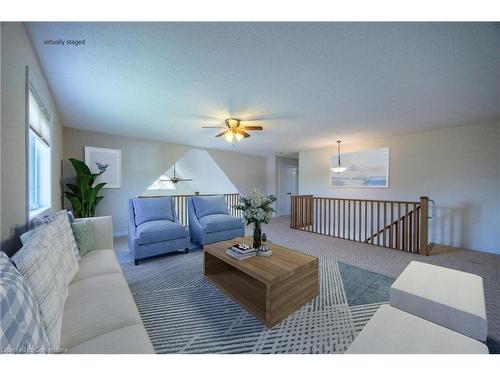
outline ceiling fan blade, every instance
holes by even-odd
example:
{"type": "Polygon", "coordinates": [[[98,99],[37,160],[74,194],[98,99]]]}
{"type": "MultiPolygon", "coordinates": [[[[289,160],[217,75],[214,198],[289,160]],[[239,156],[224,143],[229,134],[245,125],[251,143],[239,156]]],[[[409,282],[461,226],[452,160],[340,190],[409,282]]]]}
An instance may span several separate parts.
{"type": "Polygon", "coordinates": [[[189,116],[194,117],[199,119],[212,120],[220,121],[221,117],[207,115],[197,114],[188,114],[189,116]]]}
{"type": "Polygon", "coordinates": [[[181,179],[178,181],[193,181],[193,179],[181,179]]]}
{"type": "Polygon", "coordinates": [[[251,136],[250,134],[242,130],[238,130],[238,133],[244,136],[244,138],[247,138],[251,136]]]}
{"type": "Polygon", "coordinates": [[[215,137],[220,137],[226,134],[229,130],[224,130],[224,131],[216,135],[215,137]]]}
{"type": "Polygon", "coordinates": [[[262,126],[249,126],[241,125],[240,128],[242,128],[244,130],[264,130],[262,126]]]}
{"type": "Polygon", "coordinates": [[[258,115],[251,117],[243,117],[239,119],[243,122],[245,122],[264,121],[275,120],[280,120],[289,118],[294,117],[289,114],[281,113],[267,113],[269,114],[264,114],[258,115]]]}
{"type": "Polygon", "coordinates": [[[225,128],[225,126],[203,126],[200,128],[225,128]]]}

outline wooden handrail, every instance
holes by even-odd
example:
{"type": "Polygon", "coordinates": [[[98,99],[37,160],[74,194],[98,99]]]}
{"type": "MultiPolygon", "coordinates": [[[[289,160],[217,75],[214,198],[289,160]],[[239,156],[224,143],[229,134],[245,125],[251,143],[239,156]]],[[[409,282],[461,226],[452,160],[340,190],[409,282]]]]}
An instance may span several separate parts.
{"type": "Polygon", "coordinates": [[[324,197],[319,197],[311,195],[294,195],[297,197],[313,197],[316,199],[336,200],[340,200],[362,202],[373,202],[378,203],[376,202],[385,203],[391,203],[410,204],[419,204],[419,202],[417,201],[396,201],[382,200],[368,199],[350,198],[346,198],[324,197]]]}
{"type": "Polygon", "coordinates": [[[421,197],[419,201],[397,201],[324,197],[316,197],[312,195],[296,195],[291,197],[291,208],[290,227],[295,229],[364,243],[421,254],[428,255],[428,197],[421,197]]]}

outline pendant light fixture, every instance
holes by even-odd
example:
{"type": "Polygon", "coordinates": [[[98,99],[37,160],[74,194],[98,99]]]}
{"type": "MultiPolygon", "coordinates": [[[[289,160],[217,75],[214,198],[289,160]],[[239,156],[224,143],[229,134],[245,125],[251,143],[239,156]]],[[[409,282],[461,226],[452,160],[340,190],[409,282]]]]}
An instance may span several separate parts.
{"type": "Polygon", "coordinates": [[[342,167],[341,165],[340,154],[340,146],[341,140],[337,140],[338,146],[338,165],[335,167],[331,168],[331,170],[335,173],[339,174],[343,172],[347,169],[346,167],[342,167]]]}

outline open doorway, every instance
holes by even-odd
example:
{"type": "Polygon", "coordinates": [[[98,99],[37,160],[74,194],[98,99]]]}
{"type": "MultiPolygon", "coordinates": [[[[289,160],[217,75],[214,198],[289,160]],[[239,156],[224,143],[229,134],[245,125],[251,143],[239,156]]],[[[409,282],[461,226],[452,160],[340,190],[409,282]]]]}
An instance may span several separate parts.
{"type": "Polygon", "coordinates": [[[298,167],[290,165],[283,164],[279,165],[278,174],[278,193],[277,212],[277,216],[290,215],[291,197],[292,195],[296,195],[298,190],[298,167]]]}

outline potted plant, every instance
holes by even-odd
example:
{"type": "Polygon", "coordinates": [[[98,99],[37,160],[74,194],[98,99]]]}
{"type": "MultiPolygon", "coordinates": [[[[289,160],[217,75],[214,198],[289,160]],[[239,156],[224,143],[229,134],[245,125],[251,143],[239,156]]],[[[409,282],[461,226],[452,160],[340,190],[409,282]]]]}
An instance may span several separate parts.
{"type": "Polygon", "coordinates": [[[262,239],[262,233],[261,224],[269,224],[272,217],[272,213],[274,212],[273,203],[278,199],[273,195],[266,196],[258,190],[256,190],[248,196],[240,198],[240,203],[233,206],[236,209],[241,210],[247,225],[254,224],[253,242],[253,246],[256,250],[260,248],[262,239]]]}
{"type": "Polygon", "coordinates": [[[73,158],[69,159],[76,172],[76,184],[66,184],[70,191],[64,191],[64,196],[70,201],[75,217],[79,218],[84,217],[92,217],[95,215],[96,207],[103,198],[104,197],[98,195],[99,192],[107,183],[101,183],[94,185],[96,178],[105,172],[107,166],[99,167],[99,173],[92,173],[87,165],[83,162],[73,158]]]}

